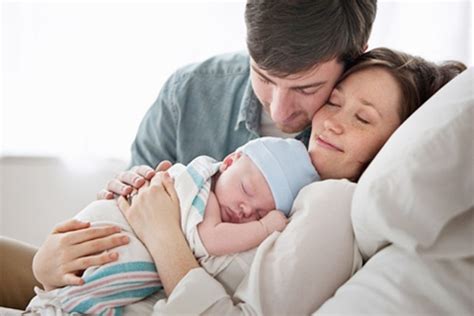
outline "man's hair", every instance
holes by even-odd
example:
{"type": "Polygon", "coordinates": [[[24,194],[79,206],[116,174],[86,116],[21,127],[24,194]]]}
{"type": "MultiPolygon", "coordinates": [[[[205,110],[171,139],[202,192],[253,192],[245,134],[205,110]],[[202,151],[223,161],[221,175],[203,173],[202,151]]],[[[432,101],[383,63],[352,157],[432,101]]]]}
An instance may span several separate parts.
{"type": "Polygon", "coordinates": [[[273,75],[283,77],[300,72],[309,70],[318,64],[336,58],[339,62],[347,63],[363,53],[368,40],[376,13],[376,0],[248,0],[246,7],[245,16],[247,28],[247,44],[250,55],[259,67],[273,75]]]}
{"type": "Polygon", "coordinates": [[[463,63],[456,61],[447,61],[437,64],[427,61],[420,57],[390,49],[381,47],[369,51],[355,59],[338,81],[343,80],[351,74],[368,68],[379,67],[388,71],[398,84],[401,92],[401,97],[399,111],[399,116],[402,123],[405,120],[437,91],[453,78],[466,69],[466,67],[463,63]]]}

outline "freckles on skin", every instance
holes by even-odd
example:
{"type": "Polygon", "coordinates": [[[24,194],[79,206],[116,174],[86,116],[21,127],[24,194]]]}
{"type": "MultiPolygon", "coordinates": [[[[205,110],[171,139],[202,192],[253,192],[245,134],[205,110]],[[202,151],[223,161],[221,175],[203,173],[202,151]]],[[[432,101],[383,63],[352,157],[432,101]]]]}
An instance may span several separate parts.
{"type": "Polygon", "coordinates": [[[366,166],[374,157],[394,131],[400,124],[399,112],[401,93],[398,84],[388,71],[380,67],[371,67],[351,74],[341,82],[331,96],[328,103],[313,117],[312,125],[313,129],[309,146],[309,150],[312,161],[322,178],[357,178],[366,166]],[[319,136],[331,143],[343,149],[343,153],[331,150],[317,144],[317,140],[319,136]],[[360,120],[361,114],[371,118],[367,122],[360,120]]]}

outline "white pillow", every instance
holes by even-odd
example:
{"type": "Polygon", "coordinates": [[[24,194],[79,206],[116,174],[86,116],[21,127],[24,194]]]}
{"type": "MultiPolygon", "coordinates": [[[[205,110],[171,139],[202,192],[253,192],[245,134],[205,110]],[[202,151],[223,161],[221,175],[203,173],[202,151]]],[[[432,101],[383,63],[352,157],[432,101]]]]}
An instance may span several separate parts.
{"type": "Polygon", "coordinates": [[[473,237],[474,225],[474,155],[473,151],[474,97],[474,68],[471,67],[455,78],[433,96],[404,123],[392,136],[361,177],[355,191],[352,206],[352,218],[355,236],[364,259],[369,258],[380,249],[390,243],[410,251],[439,258],[460,258],[474,255],[473,237]]]}

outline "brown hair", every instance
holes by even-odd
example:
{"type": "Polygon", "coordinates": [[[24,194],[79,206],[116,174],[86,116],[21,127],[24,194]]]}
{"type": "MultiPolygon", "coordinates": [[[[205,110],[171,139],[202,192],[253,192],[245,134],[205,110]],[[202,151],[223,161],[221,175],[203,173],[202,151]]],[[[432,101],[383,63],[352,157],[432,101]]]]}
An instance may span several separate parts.
{"type": "Polygon", "coordinates": [[[360,55],[365,49],[376,13],[376,0],[248,0],[245,13],[247,29],[247,44],[250,55],[259,67],[274,75],[282,77],[308,70],[320,63],[336,58],[341,62],[346,63],[360,55]]]}
{"type": "Polygon", "coordinates": [[[374,49],[365,53],[357,58],[353,62],[339,80],[341,81],[352,73],[371,67],[381,67],[389,72],[397,82],[401,90],[401,102],[399,112],[401,123],[405,120],[417,109],[437,91],[453,78],[466,69],[466,67],[463,63],[456,61],[446,61],[438,65],[434,63],[427,61],[420,57],[382,47],[374,49]]]}

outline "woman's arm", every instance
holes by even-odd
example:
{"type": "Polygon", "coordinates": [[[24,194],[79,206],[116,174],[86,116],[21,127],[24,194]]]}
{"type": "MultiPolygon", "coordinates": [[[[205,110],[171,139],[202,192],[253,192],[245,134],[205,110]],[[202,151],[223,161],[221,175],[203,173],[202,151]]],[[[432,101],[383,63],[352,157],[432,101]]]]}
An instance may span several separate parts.
{"type": "Polygon", "coordinates": [[[140,189],[139,192],[133,200],[132,207],[122,196],[118,200],[118,204],[127,220],[139,238],[145,245],[150,252],[159,272],[162,283],[166,293],[168,295],[172,292],[178,282],[191,270],[200,266],[191,251],[181,230],[180,225],[179,200],[174,189],[173,179],[166,173],[158,173],[150,182],[150,184],[140,189]]]}
{"type": "Polygon", "coordinates": [[[215,314],[311,314],[327,299],[351,276],[353,269],[354,242],[350,218],[350,206],[355,185],[346,181],[326,181],[313,184],[302,190],[295,204],[296,210],[290,223],[280,235],[275,234],[266,239],[258,249],[247,276],[237,287],[237,292],[228,294],[223,286],[198,266],[179,228],[179,216],[177,199],[171,181],[166,180],[161,188],[157,178],[154,185],[156,194],[161,195],[160,199],[152,194],[142,201],[143,208],[125,207],[124,212],[139,236],[145,231],[149,236],[143,240],[152,253],[169,298],[158,302],[155,306],[155,313],[160,314],[184,313],[215,314]],[[338,190],[338,199],[334,198],[333,190],[338,190]],[[144,203],[152,199],[161,204],[144,203]],[[142,220],[133,220],[134,216],[142,220]]]}

